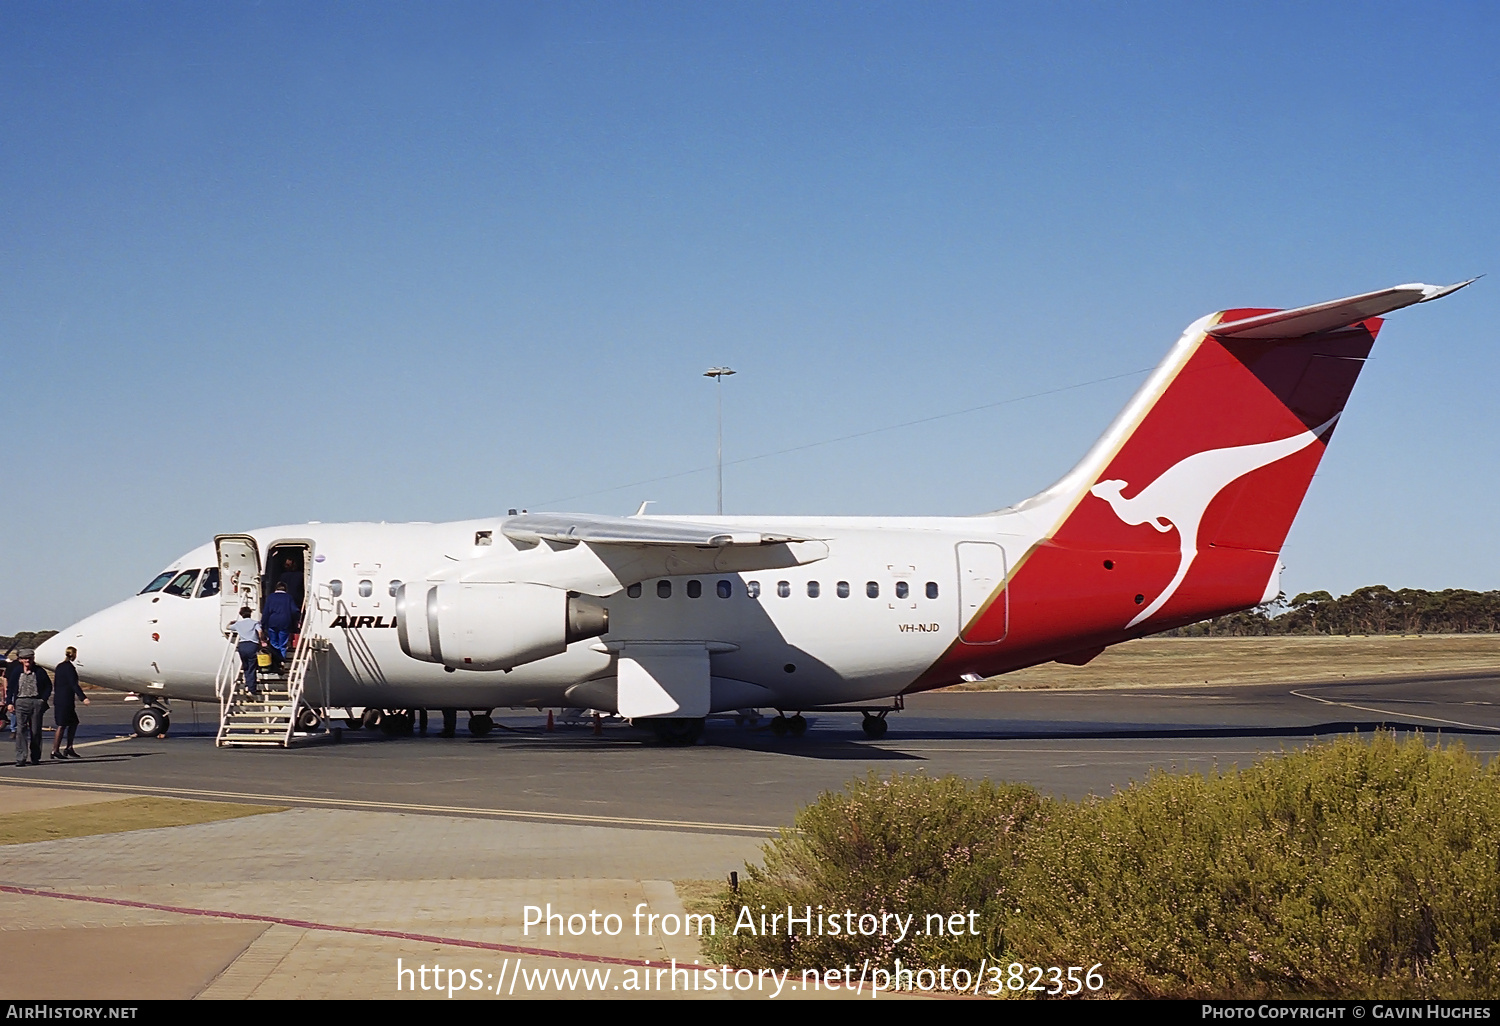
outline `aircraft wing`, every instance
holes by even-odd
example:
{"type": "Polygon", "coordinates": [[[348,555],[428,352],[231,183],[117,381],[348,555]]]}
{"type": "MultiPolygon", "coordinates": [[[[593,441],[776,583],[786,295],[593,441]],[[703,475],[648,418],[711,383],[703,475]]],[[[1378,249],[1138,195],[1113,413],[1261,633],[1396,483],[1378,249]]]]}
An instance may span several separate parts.
{"type": "Polygon", "coordinates": [[[504,535],[512,540],[527,543],[546,541],[565,543],[586,543],[592,546],[607,545],[688,546],[719,549],[729,546],[763,546],[815,540],[807,537],[740,529],[684,521],[584,514],[540,513],[513,516],[503,522],[501,528],[504,535]]]}
{"type": "Polygon", "coordinates": [[[695,574],[753,572],[802,565],[828,557],[827,540],[790,534],[663,518],[619,517],[588,514],[541,513],[515,515],[500,522],[501,533],[521,547],[515,551],[500,547],[492,557],[454,563],[427,577],[434,582],[449,580],[471,584],[504,583],[535,583],[601,597],[648,578],[695,574]]]}

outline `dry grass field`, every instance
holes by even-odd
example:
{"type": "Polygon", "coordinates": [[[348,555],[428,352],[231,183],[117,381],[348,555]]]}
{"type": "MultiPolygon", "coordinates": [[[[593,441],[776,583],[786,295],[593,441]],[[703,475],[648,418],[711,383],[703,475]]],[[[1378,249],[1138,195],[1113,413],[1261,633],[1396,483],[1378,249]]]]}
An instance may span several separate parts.
{"type": "Polygon", "coordinates": [[[1112,647],[1085,666],[1045,664],[971,684],[958,685],[947,690],[1015,690],[1317,682],[1453,672],[1500,671],[1500,634],[1411,636],[1200,638],[1143,638],[1112,647]]]}

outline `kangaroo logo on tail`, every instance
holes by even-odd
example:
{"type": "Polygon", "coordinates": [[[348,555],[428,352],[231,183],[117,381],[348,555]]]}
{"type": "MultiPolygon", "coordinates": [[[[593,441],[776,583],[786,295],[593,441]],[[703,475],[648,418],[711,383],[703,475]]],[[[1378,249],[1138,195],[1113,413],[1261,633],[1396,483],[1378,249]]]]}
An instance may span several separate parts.
{"type": "Polygon", "coordinates": [[[1179,533],[1180,559],[1177,571],[1163,592],[1125,626],[1134,627],[1162,608],[1184,580],[1196,556],[1199,525],[1208,506],[1223,489],[1245,475],[1300,451],[1325,434],[1339,418],[1337,414],[1318,427],[1277,441],[1209,450],[1189,456],[1168,469],[1130,499],[1121,495],[1128,482],[1116,479],[1097,482],[1089,492],[1108,502],[1118,519],[1130,526],[1148,524],[1162,534],[1175,527],[1179,533]]]}

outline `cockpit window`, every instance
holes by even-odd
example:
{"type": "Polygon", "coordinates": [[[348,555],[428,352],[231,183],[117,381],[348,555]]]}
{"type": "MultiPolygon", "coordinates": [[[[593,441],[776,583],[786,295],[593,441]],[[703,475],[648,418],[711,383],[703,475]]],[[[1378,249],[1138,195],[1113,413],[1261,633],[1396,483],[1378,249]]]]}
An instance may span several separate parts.
{"type": "Polygon", "coordinates": [[[163,590],[163,594],[170,594],[185,598],[191,597],[192,593],[200,571],[196,569],[178,573],[163,590]]]}
{"type": "Polygon", "coordinates": [[[176,575],[176,570],[169,570],[159,575],[150,582],[139,594],[144,594],[161,591],[176,575]]]}
{"type": "Polygon", "coordinates": [[[218,595],[220,589],[219,570],[216,566],[205,570],[196,596],[200,598],[218,595]]]}

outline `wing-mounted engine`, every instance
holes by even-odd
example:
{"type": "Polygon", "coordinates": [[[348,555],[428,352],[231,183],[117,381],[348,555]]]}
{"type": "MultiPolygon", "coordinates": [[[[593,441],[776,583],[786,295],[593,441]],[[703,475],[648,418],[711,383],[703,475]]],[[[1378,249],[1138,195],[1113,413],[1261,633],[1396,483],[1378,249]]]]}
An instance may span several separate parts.
{"type": "Polygon", "coordinates": [[[573,642],[602,635],[608,631],[608,613],[601,601],[547,585],[531,583],[486,584],[409,582],[397,590],[396,606],[400,647],[411,657],[458,669],[503,670],[561,653],[573,642]]]}

